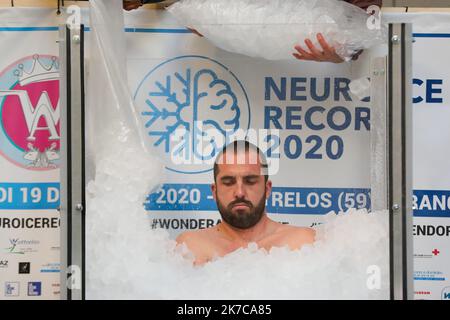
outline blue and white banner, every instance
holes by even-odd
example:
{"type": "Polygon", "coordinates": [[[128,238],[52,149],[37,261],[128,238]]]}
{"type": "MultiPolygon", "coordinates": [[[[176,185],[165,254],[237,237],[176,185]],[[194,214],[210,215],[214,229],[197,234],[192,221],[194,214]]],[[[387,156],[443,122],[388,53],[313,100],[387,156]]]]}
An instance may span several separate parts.
{"type": "MultiPolygon", "coordinates": [[[[220,219],[210,188],[213,178],[212,168],[216,153],[230,140],[247,138],[262,149],[268,159],[270,178],[273,182],[273,191],[267,202],[267,211],[272,218],[278,221],[308,226],[320,223],[322,216],[331,211],[340,212],[352,207],[370,208],[370,108],[369,97],[358,98],[350,92],[348,83],[369,73],[369,51],[357,61],[349,64],[313,63],[293,59],[289,61],[267,61],[230,53],[217,48],[204,38],[199,37],[180,26],[165,11],[143,12],[132,13],[136,21],[146,21],[147,28],[135,29],[127,34],[132,49],[128,55],[129,81],[147,138],[146,142],[152,152],[161,156],[165,164],[164,184],[146,199],[145,207],[159,225],[172,225],[173,221],[191,219],[220,219]],[[145,14],[153,18],[145,20],[145,14]]],[[[173,236],[185,230],[177,228],[168,228],[173,236]]]]}
{"type": "Polygon", "coordinates": [[[59,271],[60,252],[59,247],[60,230],[59,203],[60,116],[59,103],[58,18],[54,10],[46,9],[21,9],[1,8],[0,13],[0,46],[5,49],[0,52],[0,299],[58,299],[60,290],[59,271]]]}
{"type": "Polygon", "coordinates": [[[414,250],[415,290],[417,299],[435,299],[450,300],[450,233],[450,165],[449,158],[450,128],[448,124],[450,117],[450,85],[449,62],[448,58],[450,51],[450,13],[442,14],[413,14],[409,16],[412,22],[415,42],[413,46],[413,108],[413,126],[414,130],[413,139],[414,143],[413,148],[413,185],[415,190],[414,203],[415,210],[414,217],[414,250]]]}

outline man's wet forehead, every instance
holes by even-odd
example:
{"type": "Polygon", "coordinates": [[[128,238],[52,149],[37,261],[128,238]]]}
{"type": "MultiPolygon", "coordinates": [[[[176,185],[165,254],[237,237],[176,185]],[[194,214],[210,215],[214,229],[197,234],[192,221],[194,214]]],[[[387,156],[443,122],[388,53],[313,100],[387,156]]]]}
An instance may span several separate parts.
{"type": "Polygon", "coordinates": [[[245,151],[235,152],[231,151],[221,154],[216,161],[218,165],[255,165],[260,166],[260,158],[257,152],[252,150],[245,151]]]}
{"type": "Polygon", "coordinates": [[[229,157],[226,153],[218,159],[219,176],[229,175],[238,176],[257,175],[261,175],[261,167],[260,160],[256,152],[249,152],[231,153],[229,157]]]}

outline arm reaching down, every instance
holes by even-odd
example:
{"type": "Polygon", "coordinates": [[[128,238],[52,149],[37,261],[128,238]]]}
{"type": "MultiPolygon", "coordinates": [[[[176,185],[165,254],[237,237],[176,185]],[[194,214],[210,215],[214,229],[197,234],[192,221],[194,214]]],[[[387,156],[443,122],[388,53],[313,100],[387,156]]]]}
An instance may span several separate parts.
{"type": "MultiPolygon", "coordinates": [[[[305,40],[306,48],[298,45],[293,48],[298,52],[293,53],[294,57],[299,60],[304,60],[322,62],[326,62],[341,63],[345,61],[336,53],[334,48],[327,43],[322,34],[317,34],[317,39],[321,47],[322,48],[316,48],[309,38],[305,40]]],[[[370,6],[374,5],[381,8],[382,4],[382,0],[344,0],[351,4],[359,7],[365,10],[370,6]]],[[[357,60],[363,50],[360,50],[354,54],[351,60],[357,60]]],[[[372,14],[370,11],[368,14],[372,14]]]]}
{"type": "Polygon", "coordinates": [[[334,48],[327,43],[325,39],[321,33],[317,34],[317,39],[321,47],[320,49],[314,46],[314,45],[310,39],[306,39],[305,42],[306,46],[309,50],[298,45],[294,47],[297,52],[292,55],[299,60],[319,61],[322,62],[327,62],[340,63],[345,61],[336,53],[334,48]]]}

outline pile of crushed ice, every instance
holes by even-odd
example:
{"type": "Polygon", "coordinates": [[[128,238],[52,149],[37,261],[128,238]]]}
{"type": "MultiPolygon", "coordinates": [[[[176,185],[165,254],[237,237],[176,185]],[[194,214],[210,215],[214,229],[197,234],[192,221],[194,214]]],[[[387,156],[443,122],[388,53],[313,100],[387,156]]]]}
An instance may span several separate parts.
{"type": "Polygon", "coordinates": [[[152,230],[143,205],[143,190],[148,190],[148,181],[156,182],[160,167],[152,165],[152,159],[142,153],[137,146],[125,143],[112,146],[112,155],[98,162],[95,179],[88,184],[87,226],[87,299],[383,299],[388,297],[388,220],[386,212],[368,213],[364,210],[352,210],[338,215],[331,213],[325,217],[324,224],[317,227],[317,241],[297,251],[291,251],[286,248],[274,248],[268,253],[252,245],[199,267],[192,266],[192,259],[185,258],[187,248],[176,247],[175,241],[169,238],[168,232],[162,229],[152,230]]]}
{"type": "Polygon", "coordinates": [[[356,51],[383,43],[386,38],[386,29],[383,25],[378,15],[371,17],[362,9],[343,1],[328,0],[180,0],[167,9],[181,24],[195,29],[217,46],[225,50],[254,57],[259,57],[271,60],[293,59],[294,45],[299,44],[307,49],[303,41],[308,38],[319,48],[321,48],[316,39],[316,33],[322,33],[329,44],[335,47],[338,54],[345,60],[349,60],[356,51]]]}

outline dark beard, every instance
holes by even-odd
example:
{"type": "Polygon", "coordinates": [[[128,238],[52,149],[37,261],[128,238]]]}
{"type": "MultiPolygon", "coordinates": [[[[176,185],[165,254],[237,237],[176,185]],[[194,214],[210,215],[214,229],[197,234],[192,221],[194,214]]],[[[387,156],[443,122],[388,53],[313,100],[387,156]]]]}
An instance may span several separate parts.
{"type": "Polygon", "coordinates": [[[252,227],[258,223],[262,217],[265,210],[265,206],[266,196],[264,195],[258,203],[255,208],[250,201],[244,200],[236,200],[232,202],[226,207],[221,203],[218,197],[216,191],[216,196],[218,209],[221,216],[223,220],[233,227],[240,229],[247,229],[252,227]],[[249,206],[250,212],[237,212],[234,215],[232,211],[233,205],[238,203],[244,203],[249,206]]]}

